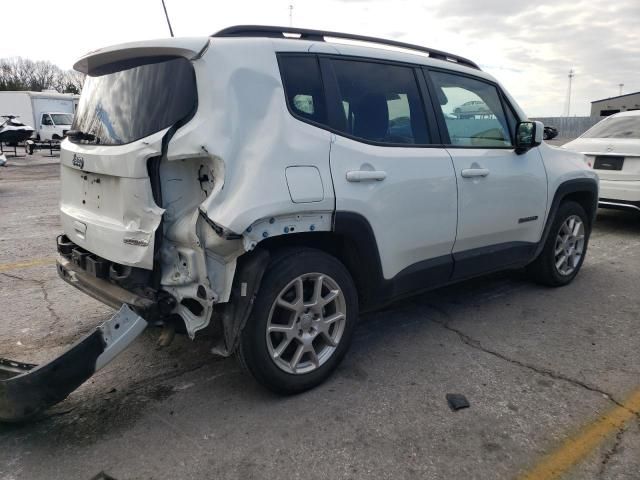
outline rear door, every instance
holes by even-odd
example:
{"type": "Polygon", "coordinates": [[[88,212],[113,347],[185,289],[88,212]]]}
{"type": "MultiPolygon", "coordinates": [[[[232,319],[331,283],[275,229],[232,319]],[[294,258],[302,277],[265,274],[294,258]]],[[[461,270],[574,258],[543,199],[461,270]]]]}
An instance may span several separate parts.
{"type": "Polygon", "coordinates": [[[520,155],[514,151],[514,135],[516,118],[496,84],[473,76],[452,72],[429,69],[434,102],[439,104],[438,114],[444,141],[453,161],[458,184],[458,226],[454,251],[455,269],[454,276],[458,279],[519,263],[531,257],[540,238],[544,224],[547,199],[547,178],[541,155],[536,147],[520,155]]]}
{"type": "MultiPolygon", "coordinates": [[[[330,153],[331,170],[334,183],[337,213],[350,212],[364,216],[373,230],[379,253],[384,278],[389,279],[420,270],[432,270],[435,283],[448,280],[452,267],[451,253],[456,233],[457,209],[456,181],[451,158],[438,141],[434,114],[429,101],[421,96],[421,87],[427,88],[419,69],[408,65],[345,57],[326,57],[322,59],[323,71],[330,70],[328,103],[335,132],[330,153]]],[[[412,288],[428,287],[422,283],[412,288]]]]}

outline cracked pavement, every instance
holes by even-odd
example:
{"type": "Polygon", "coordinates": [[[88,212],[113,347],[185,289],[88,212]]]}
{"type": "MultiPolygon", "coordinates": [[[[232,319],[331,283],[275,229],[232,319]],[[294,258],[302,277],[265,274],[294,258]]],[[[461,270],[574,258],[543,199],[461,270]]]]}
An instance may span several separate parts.
{"type": "MultiPolygon", "coordinates": [[[[548,289],[530,283],[521,272],[501,273],[414,297],[362,317],[351,350],[339,370],[322,386],[304,394],[285,398],[266,392],[240,371],[235,359],[219,359],[208,354],[209,340],[202,337],[193,342],[180,335],[165,349],[155,347],[159,331],[149,330],[116,360],[39,420],[23,425],[0,425],[0,479],[88,479],[103,471],[117,479],[204,478],[236,479],[261,478],[345,478],[513,479],[529,469],[576,432],[619,404],[640,387],[640,342],[638,338],[640,261],[640,217],[627,212],[600,212],[584,267],[574,283],[562,289],[548,289]],[[446,404],[446,393],[463,393],[471,407],[453,413],[446,404]]],[[[0,356],[40,363],[58,354],[113,312],[58,279],[52,262],[0,271],[0,356]]],[[[9,159],[9,166],[0,170],[0,265],[55,257],[55,236],[61,231],[57,214],[58,160],[36,156],[25,159],[9,159]]],[[[636,418],[614,431],[564,477],[571,479],[637,479],[640,468],[640,418],[636,418]]]]}

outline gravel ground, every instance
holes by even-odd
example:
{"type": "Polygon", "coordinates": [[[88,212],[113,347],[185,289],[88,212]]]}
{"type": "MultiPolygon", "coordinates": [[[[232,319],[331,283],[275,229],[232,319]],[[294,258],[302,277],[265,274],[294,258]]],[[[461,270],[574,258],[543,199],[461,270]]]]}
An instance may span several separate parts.
{"type": "MultiPolygon", "coordinates": [[[[574,283],[558,290],[532,285],[521,272],[504,273],[431,292],[362,317],[349,355],[329,381],[306,394],[284,398],[266,392],[240,371],[235,360],[210,356],[208,338],[177,338],[169,348],[156,349],[158,331],[150,330],[113,362],[64,401],[37,420],[23,425],[0,425],[0,479],[90,479],[102,471],[117,479],[203,478],[230,479],[332,478],[510,479],[523,474],[581,430],[640,388],[640,342],[638,338],[640,261],[640,216],[631,213],[600,211],[585,265],[574,283]],[[446,405],[446,393],[463,393],[472,406],[454,413],[446,405]]],[[[0,173],[0,356],[37,362],[53,357],[110,315],[113,311],[58,280],[53,264],[55,236],[61,231],[57,211],[59,165],[55,157],[33,156],[10,160],[0,173]]],[[[640,423],[635,419],[603,436],[597,447],[567,474],[567,478],[637,479],[640,471],[640,423]]]]}

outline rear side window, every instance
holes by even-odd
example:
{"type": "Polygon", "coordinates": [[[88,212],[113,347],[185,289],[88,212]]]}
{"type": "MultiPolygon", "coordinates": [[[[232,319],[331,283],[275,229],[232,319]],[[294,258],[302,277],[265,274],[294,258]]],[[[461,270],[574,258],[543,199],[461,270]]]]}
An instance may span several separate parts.
{"type": "Polygon", "coordinates": [[[512,143],[509,124],[498,90],[494,85],[464,76],[433,71],[430,74],[435,84],[436,96],[441,108],[449,135],[451,145],[470,147],[511,147],[512,143]]]}
{"type": "Polygon", "coordinates": [[[340,122],[338,130],[350,136],[373,142],[387,144],[428,144],[429,140],[422,101],[413,68],[408,67],[363,61],[334,59],[332,62],[338,86],[342,110],[344,114],[344,122],[340,122]]]}
{"type": "Polygon", "coordinates": [[[296,56],[284,55],[279,57],[279,62],[287,103],[292,114],[304,120],[322,124],[327,124],[326,109],[321,75],[317,57],[313,55],[296,56]]]}

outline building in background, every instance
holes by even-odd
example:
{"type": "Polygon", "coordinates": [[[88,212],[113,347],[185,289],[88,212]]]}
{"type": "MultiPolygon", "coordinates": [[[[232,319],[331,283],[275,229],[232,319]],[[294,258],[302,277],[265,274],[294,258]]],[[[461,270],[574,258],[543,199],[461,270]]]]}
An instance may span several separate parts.
{"type": "Polygon", "coordinates": [[[608,116],[623,111],[636,110],[640,110],[640,92],[636,92],[591,102],[591,116],[608,116]]]}

